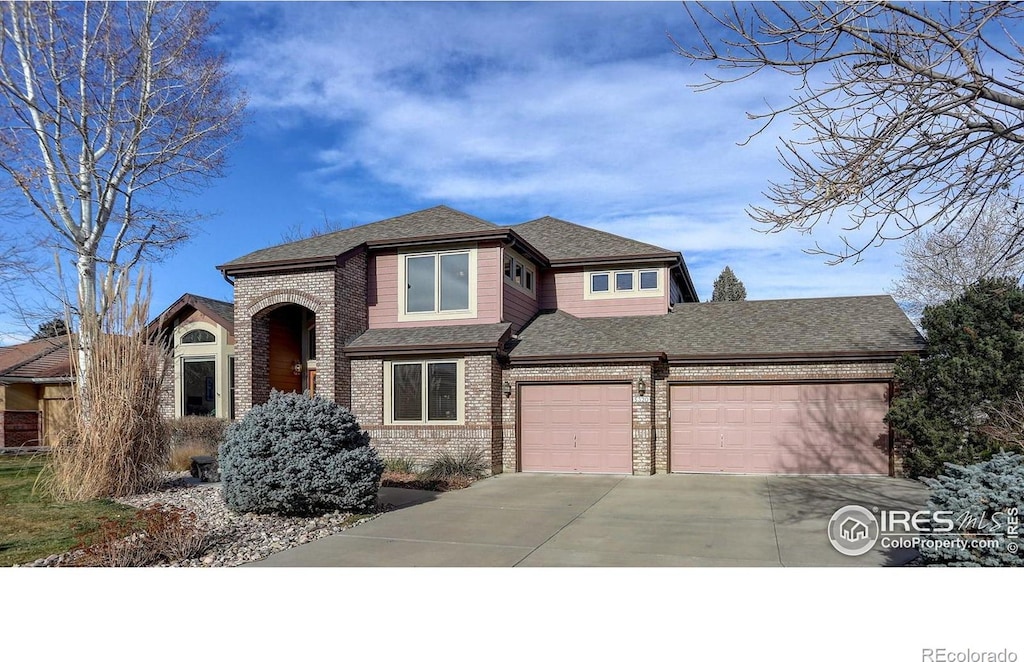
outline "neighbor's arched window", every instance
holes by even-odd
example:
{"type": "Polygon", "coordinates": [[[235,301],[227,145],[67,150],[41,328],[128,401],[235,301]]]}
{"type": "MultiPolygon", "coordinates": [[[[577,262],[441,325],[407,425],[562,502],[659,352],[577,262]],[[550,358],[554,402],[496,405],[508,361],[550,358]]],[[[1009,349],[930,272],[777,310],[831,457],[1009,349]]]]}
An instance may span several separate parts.
{"type": "Polygon", "coordinates": [[[187,332],[182,336],[181,343],[185,344],[198,343],[208,343],[215,342],[216,338],[212,332],[202,329],[198,329],[187,332]]]}

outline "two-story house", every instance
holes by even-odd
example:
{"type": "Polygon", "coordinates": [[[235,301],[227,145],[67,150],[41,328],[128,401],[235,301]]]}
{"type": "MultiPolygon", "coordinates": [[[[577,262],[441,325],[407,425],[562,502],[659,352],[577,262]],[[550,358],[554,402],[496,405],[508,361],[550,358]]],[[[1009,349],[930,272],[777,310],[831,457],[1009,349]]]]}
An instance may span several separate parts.
{"type": "Polygon", "coordinates": [[[314,392],[351,408],[382,454],[428,461],[443,449],[481,448],[495,471],[528,471],[629,473],[688,472],[892,474],[900,469],[886,422],[894,360],[905,352],[921,351],[924,340],[889,296],[699,303],[681,253],[549,217],[503,227],[442,206],[258,251],[217,267],[234,283],[236,409],[239,416],[268,398],[271,389],[314,392]]]}

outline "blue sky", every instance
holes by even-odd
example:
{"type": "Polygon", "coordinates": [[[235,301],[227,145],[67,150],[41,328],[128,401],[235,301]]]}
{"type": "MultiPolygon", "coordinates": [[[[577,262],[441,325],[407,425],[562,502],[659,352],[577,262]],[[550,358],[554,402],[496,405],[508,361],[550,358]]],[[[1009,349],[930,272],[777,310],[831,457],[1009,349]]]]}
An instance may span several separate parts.
{"type": "MultiPolygon", "coordinates": [[[[729,264],[755,299],[883,293],[897,275],[899,261],[895,242],[870,250],[861,263],[826,266],[824,256],[803,253],[817,242],[838,249],[840,228],[822,225],[811,235],[758,233],[743,209],[762,202],[767,181],[786,177],[776,160],[778,134],[794,130],[782,124],[743,147],[737,145],[758,127],[744,115],[792,93],[794,80],[768,75],[702,94],[688,87],[701,81],[705,69],[675,55],[668,33],[682,43],[692,36],[680,3],[222,3],[215,14],[222,24],[214,46],[222,50],[238,83],[250,96],[249,121],[231,156],[227,175],[184,204],[211,216],[190,241],[153,267],[155,313],[186,292],[230,300],[233,293],[214,266],[251,251],[281,242],[282,234],[297,224],[310,229],[325,219],[352,226],[444,203],[500,224],[551,215],[683,252],[701,299],[710,298],[713,280],[729,264]]],[[[13,342],[29,332],[11,311],[0,312],[0,342],[13,342]]]]}

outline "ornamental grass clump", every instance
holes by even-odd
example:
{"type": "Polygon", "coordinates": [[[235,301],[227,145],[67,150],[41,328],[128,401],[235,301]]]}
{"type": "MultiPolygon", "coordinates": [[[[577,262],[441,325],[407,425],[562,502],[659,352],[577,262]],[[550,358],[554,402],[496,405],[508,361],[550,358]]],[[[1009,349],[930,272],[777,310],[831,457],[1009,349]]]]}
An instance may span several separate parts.
{"type": "Polygon", "coordinates": [[[152,489],[160,484],[169,453],[169,439],[160,408],[162,394],[169,377],[170,360],[167,348],[151,339],[147,328],[150,293],[148,282],[141,275],[132,288],[126,282],[104,288],[102,295],[111,303],[104,317],[82,316],[80,334],[70,342],[76,349],[84,337],[94,338],[87,361],[73,360],[72,367],[77,385],[72,391],[70,412],[51,454],[49,466],[40,479],[57,501],[74,501],[127,496],[152,489]]]}
{"type": "Polygon", "coordinates": [[[339,510],[365,510],[374,506],[384,465],[353,415],[342,406],[318,397],[272,391],[267,404],[253,407],[243,419],[229,427],[219,457],[224,499],[234,511],[291,515],[312,515],[339,510]]]}

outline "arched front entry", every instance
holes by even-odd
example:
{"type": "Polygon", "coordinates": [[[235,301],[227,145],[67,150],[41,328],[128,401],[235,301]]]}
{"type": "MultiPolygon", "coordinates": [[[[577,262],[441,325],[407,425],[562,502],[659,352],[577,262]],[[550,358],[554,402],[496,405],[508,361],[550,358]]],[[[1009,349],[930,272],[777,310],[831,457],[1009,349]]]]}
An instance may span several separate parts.
{"type": "Polygon", "coordinates": [[[271,389],[287,392],[314,392],[316,368],[316,335],[315,331],[316,315],[312,310],[297,304],[284,304],[261,311],[253,320],[254,348],[263,344],[257,340],[265,340],[266,353],[257,358],[258,353],[254,352],[253,404],[261,404],[267,401],[271,389]]]}

